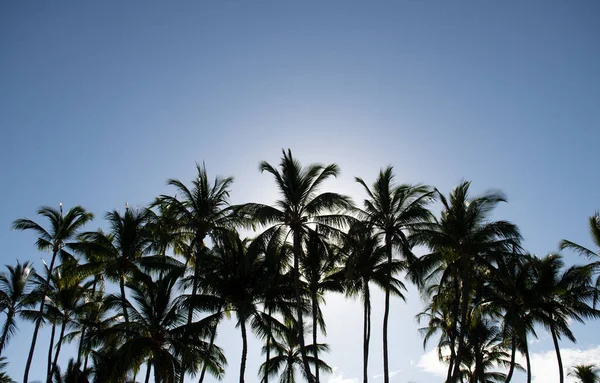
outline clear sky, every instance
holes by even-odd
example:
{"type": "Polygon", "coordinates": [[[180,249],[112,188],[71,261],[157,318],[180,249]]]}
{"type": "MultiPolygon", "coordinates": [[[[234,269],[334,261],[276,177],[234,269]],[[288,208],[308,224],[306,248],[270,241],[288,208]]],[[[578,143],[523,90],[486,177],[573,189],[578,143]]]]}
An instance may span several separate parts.
{"type": "MultiPolygon", "coordinates": [[[[329,188],[349,194],[358,201],[365,196],[353,181],[355,174],[371,182],[380,168],[393,163],[399,181],[431,183],[446,193],[462,179],[472,180],[474,192],[500,187],[511,199],[494,216],[519,223],[528,249],[541,255],[554,250],[562,237],[591,247],[585,219],[600,207],[598,163],[600,124],[600,4],[597,0],[467,1],[182,1],[171,3],[130,0],[125,2],[0,2],[0,166],[2,178],[0,220],[1,264],[29,259],[39,266],[41,254],[34,250],[32,234],[12,232],[9,224],[18,217],[33,217],[39,205],[83,205],[98,216],[89,230],[103,225],[103,212],[129,204],[144,205],[161,193],[168,193],[166,178],[192,179],[195,162],[205,161],[211,174],[234,175],[233,202],[272,202],[277,192],[271,179],[256,169],[260,160],[277,163],[282,149],[289,147],[302,162],[337,162],[343,173],[329,188]]],[[[413,316],[423,307],[413,289],[406,304],[394,301],[390,324],[392,382],[439,383],[430,353],[425,355],[413,316]]],[[[356,383],[361,375],[361,303],[332,295],[325,310],[332,353],[325,358],[336,370],[329,383],[356,383]]],[[[579,343],[562,342],[566,363],[600,359],[600,322],[573,326],[579,343]]],[[[535,383],[557,382],[551,341],[542,330],[539,342],[533,343],[535,383]]],[[[20,381],[33,326],[22,324],[20,333],[7,348],[10,375],[20,381]]],[[[226,349],[229,365],[225,383],[237,380],[241,338],[230,322],[221,329],[217,342],[226,349]]],[[[380,330],[382,295],[375,295],[370,375],[382,374],[380,330]]],[[[43,379],[49,331],[41,331],[31,378],[43,379]]],[[[248,382],[254,381],[260,357],[259,342],[250,343],[248,382]]],[[[565,254],[568,263],[583,261],[572,254],[565,254]]],[[[60,360],[66,363],[71,347],[60,360]]]]}

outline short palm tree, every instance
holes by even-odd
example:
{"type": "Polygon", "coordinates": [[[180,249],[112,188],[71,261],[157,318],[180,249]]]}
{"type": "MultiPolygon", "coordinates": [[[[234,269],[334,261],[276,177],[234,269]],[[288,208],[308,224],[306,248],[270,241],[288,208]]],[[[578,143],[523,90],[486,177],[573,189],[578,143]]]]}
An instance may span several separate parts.
{"type": "MultiPolygon", "coordinates": [[[[299,341],[299,332],[294,321],[286,321],[287,328],[277,334],[274,342],[268,345],[273,355],[269,360],[262,364],[259,370],[259,374],[263,376],[266,375],[275,376],[280,375],[280,382],[285,383],[293,383],[297,382],[296,373],[297,366],[302,371],[305,378],[306,378],[303,367],[303,362],[300,350],[299,341]]],[[[322,360],[308,355],[308,362],[316,369],[322,370],[330,373],[333,369],[322,360]]],[[[306,346],[307,352],[314,355],[320,353],[330,350],[326,344],[311,344],[306,346]],[[313,352],[315,348],[318,349],[318,353],[313,352]]],[[[266,347],[263,347],[263,353],[266,353],[266,347]]]]}
{"type": "MultiPolygon", "coordinates": [[[[388,261],[391,265],[393,258],[393,248],[400,249],[403,256],[408,259],[414,258],[411,252],[407,236],[409,231],[415,226],[430,219],[432,215],[426,206],[433,200],[433,194],[428,187],[421,185],[395,185],[394,180],[393,168],[390,166],[381,171],[371,188],[360,178],[356,176],[356,181],[362,185],[368,196],[363,202],[363,208],[358,216],[363,220],[368,222],[378,235],[382,238],[388,261]]],[[[384,383],[389,383],[388,338],[388,327],[391,285],[385,290],[385,300],[383,326],[383,349],[384,383]]],[[[391,274],[387,279],[391,281],[391,274]]],[[[391,272],[391,268],[387,271],[391,272]]]]}
{"type": "Polygon", "coordinates": [[[595,383],[600,382],[600,369],[593,365],[577,365],[572,368],[568,375],[576,378],[579,381],[576,383],[595,383]]]}
{"type": "Polygon", "coordinates": [[[371,334],[371,298],[370,287],[371,283],[385,290],[389,286],[391,293],[404,299],[402,292],[405,288],[404,284],[394,276],[404,268],[404,262],[395,259],[389,264],[385,247],[381,245],[377,236],[373,235],[366,223],[357,222],[350,229],[347,236],[343,239],[342,252],[344,256],[344,267],[341,272],[346,290],[346,294],[350,296],[360,296],[363,302],[363,382],[368,383],[368,372],[369,346],[371,334]]]}
{"type": "Polygon", "coordinates": [[[575,343],[575,337],[570,329],[569,320],[575,320],[583,324],[586,319],[593,319],[600,318],[600,311],[593,308],[590,304],[593,300],[595,289],[591,284],[591,273],[589,267],[573,266],[563,271],[564,264],[560,255],[556,254],[551,254],[545,257],[534,260],[534,265],[536,284],[536,290],[539,294],[535,304],[536,319],[550,331],[554,344],[558,363],[560,383],[564,383],[564,370],[558,341],[564,336],[575,343]]]}
{"type": "Polygon", "coordinates": [[[320,192],[321,187],[326,180],[339,174],[339,167],[335,164],[323,165],[314,163],[304,167],[292,156],[291,150],[283,151],[283,155],[278,169],[264,161],[260,163],[259,168],[261,172],[268,172],[274,177],[281,196],[274,206],[252,203],[246,204],[237,208],[237,212],[251,222],[270,227],[266,232],[269,237],[275,233],[285,232],[291,235],[293,250],[293,259],[292,268],[294,284],[296,307],[296,313],[299,329],[299,344],[305,373],[309,383],[314,383],[315,379],[310,370],[304,339],[303,312],[303,300],[300,283],[300,260],[302,252],[302,239],[311,230],[315,230],[321,233],[333,235],[340,235],[339,228],[350,222],[350,217],[344,213],[354,208],[349,197],[333,192],[320,192]]]}
{"type": "Polygon", "coordinates": [[[17,327],[16,320],[24,309],[30,307],[31,301],[27,298],[30,291],[29,278],[33,270],[30,262],[20,263],[18,260],[16,266],[6,265],[8,273],[0,273],[0,305],[6,317],[0,337],[0,356],[12,337],[16,333],[17,327]]]}
{"type": "MultiPolygon", "coordinates": [[[[59,210],[46,206],[39,209],[37,213],[49,221],[49,228],[47,229],[32,220],[24,218],[13,221],[13,229],[18,230],[30,230],[35,232],[38,236],[36,243],[39,250],[44,251],[50,251],[52,255],[50,264],[48,278],[52,274],[57,256],[62,259],[72,258],[64,249],[70,241],[74,240],[82,227],[93,218],[93,214],[88,212],[83,208],[79,206],[73,207],[64,215],[61,202],[59,210]]],[[[41,298],[38,319],[36,320],[29,353],[27,360],[24,374],[23,383],[28,383],[29,372],[32,361],[38,334],[42,319],[45,301],[41,298]]]]}
{"type": "Polygon", "coordinates": [[[0,357],[0,383],[17,383],[7,375],[4,371],[7,365],[7,362],[5,361],[6,357],[0,357]]]}
{"type": "Polygon", "coordinates": [[[416,245],[427,245],[432,252],[424,255],[413,268],[414,274],[427,275],[422,281],[437,281],[440,289],[453,289],[453,302],[451,306],[453,323],[449,326],[455,332],[450,335],[451,359],[447,379],[448,383],[456,383],[459,379],[468,325],[467,318],[473,298],[473,288],[477,282],[482,279],[489,270],[495,259],[510,253],[519,246],[520,236],[517,226],[507,221],[491,221],[488,216],[498,203],[507,201],[501,192],[490,192],[474,198],[469,197],[470,182],[464,182],[453,190],[448,199],[439,192],[438,195],[443,207],[440,218],[428,223],[424,223],[417,228],[411,237],[412,243],[416,245]]]}
{"type": "MultiPolygon", "coordinates": [[[[342,279],[336,276],[338,270],[339,252],[335,246],[329,243],[325,237],[314,231],[310,231],[305,238],[304,249],[304,253],[300,261],[301,272],[305,280],[306,291],[311,303],[312,327],[312,343],[317,344],[319,330],[326,336],[326,327],[324,318],[321,309],[321,304],[325,302],[325,294],[332,292],[343,292],[342,279]]],[[[319,365],[315,365],[315,377],[316,383],[320,381],[319,365]]],[[[318,360],[318,348],[313,348],[313,359],[318,360]]]]}

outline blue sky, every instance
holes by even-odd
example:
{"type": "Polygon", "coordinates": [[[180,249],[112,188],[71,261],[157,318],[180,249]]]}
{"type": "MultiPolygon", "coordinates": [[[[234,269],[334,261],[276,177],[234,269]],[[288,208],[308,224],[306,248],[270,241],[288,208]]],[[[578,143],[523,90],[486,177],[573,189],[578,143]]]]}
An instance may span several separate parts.
{"type": "MultiPolygon", "coordinates": [[[[369,2],[337,1],[221,1],[197,2],[4,2],[0,3],[0,166],[2,177],[0,221],[1,263],[14,263],[15,259],[30,259],[40,264],[31,234],[11,232],[10,223],[21,216],[33,217],[38,205],[82,205],[98,215],[90,230],[102,225],[103,213],[126,203],[142,206],[167,189],[166,178],[192,179],[195,162],[205,161],[211,174],[234,175],[233,202],[271,202],[277,194],[271,179],[256,170],[261,159],[277,163],[282,148],[290,148],[302,162],[337,162],[343,173],[329,188],[351,195],[358,201],[365,196],[353,181],[355,174],[371,182],[380,168],[393,163],[399,182],[425,182],[446,192],[463,179],[472,180],[474,192],[500,187],[510,199],[494,216],[519,223],[528,249],[541,255],[554,250],[562,237],[590,246],[585,219],[600,207],[597,146],[600,138],[600,4],[596,1],[391,1],[369,2]]],[[[414,317],[422,305],[413,290],[406,304],[395,301],[391,319],[391,368],[397,372],[392,381],[430,383],[441,379],[422,368],[423,352],[414,317]]],[[[360,303],[332,296],[327,309],[331,353],[326,360],[338,369],[329,382],[351,382],[360,376],[360,303]]],[[[600,322],[574,326],[579,344],[562,343],[574,356],[580,350],[584,358],[600,350],[600,322]]],[[[8,349],[10,375],[20,380],[32,327],[25,324],[8,349]]],[[[240,345],[239,332],[229,323],[220,332],[219,343],[226,348],[230,366],[225,382],[236,381],[240,345]]],[[[383,305],[374,305],[371,375],[381,374],[379,324],[383,305]]],[[[552,349],[551,340],[543,337],[531,346],[540,358],[540,371],[556,368],[545,352],[552,349]]],[[[42,331],[31,377],[40,378],[49,335],[42,331]]],[[[260,359],[258,342],[250,350],[248,377],[252,381],[260,359]]],[[[568,263],[583,261],[570,254],[565,254],[568,263]]]]}

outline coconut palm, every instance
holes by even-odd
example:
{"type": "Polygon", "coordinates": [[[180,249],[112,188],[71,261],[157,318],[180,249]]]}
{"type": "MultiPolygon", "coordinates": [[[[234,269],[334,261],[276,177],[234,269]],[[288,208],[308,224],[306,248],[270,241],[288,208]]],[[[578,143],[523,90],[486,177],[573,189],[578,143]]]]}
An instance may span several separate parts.
{"type": "MultiPolygon", "coordinates": [[[[285,383],[296,383],[296,369],[298,366],[306,378],[305,370],[303,368],[303,362],[300,350],[299,339],[300,335],[294,321],[288,320],[286,323],[287,327],[282,331],[277,333],[275,342],[263,347],[263,353],[265,353],[267,347],[271,347],[271,353],[275,355],[260,366],[259,373],[261,376],[268,375],[273,376],[280,375],[280,382],[285,383]]],[[[329,372],[333,371],[325,362],[312,356],[308,356],[309,363],[314,366],[315,370],[320,370],[329,372]]],[[[326,344],[311,344],[306,346],[307,352],[312,355],[330,350],[326,344]],[[318,353],[313,352],[315,348],[318,349],[318,353]]]]}
{"type": "Polygon", "coordinates": [[[576,383],[595,383],[600,382],[600,369],[593,365],[576,365],[572,369],[567,375],[575,377],[579,381],[576,383]]]}
{"type": "Polygon", "coordinates": [[[17,383],[9,377],[4,370],[7,366],[7,362],[5,361],[6,357],[0,357],[0,383],[17,383]]]}
{"type": "Polygon", "coordinates": [[[344,269],[340,272],[343,276],[346,294],[350,296],[359,295],[363,302],[363,382],[368,383],[368,372],[369,346],[371,334],[371,301],[370,284],[372,283],[385,290],[389,285],[391,293],[404,299],[402,292],[405,288],[402,282],[393,276],[404,268],[404,263],[398,260],[394,260],[389,264],[384,246],[380,245],[378,237],[373,235],[366,224],[362,222],[357,222],[350,229],[343,242],[342,249],[344,256],[344,269]],[[392,281],[387,280],[391,275],[392,281]]]}
{"type": "MultiPolygon", "coordinates": [[[[229,205],[230,188],[233,182],[233,177],[224,178],[218,177],[211,183],[204,165],[196,164],[197,176],[191,183],[193,187],[189,188],[182,182],[175,179],[168,180],[168,185],[175,187],[177,192],[176,196],[160,195],[155,204],[171,214],[178,226],[175,232],[180,235],[179,242],[190,239],[186,256],[188,261],[193,267],[193,277],[190,301],[195,301],[198,290],[198,286],[200,275],[200,258],[206,251],[205,240],[207,236],[212,236],[224,229],[231,227],[235,223],[234,216],[230,214],[229,205]]],[[[192,324],[195,309],[193,305],[188,305],[187,323],[192,324]]],[[[180,378],[183,383],[184,375],[180,378]]]]}
{"type": "Polygon", "coordinates": [[[219,376],[223,372],[224,354],[216,347],[209,347],[204,340],[210,333],[213,317],[209,316],[197,322],[187,325],[182,303],[183,299],[177,296],[176,285],[183,272],[183,267],[163,274],[157,279],[153,279],[148,275],[136,273],[127,286],[131,293],[126,305],[131,321],[118,323],[110,327],[99,331],[95,336],[110,340],[116,337],[125,340],[115,348],[108,343],[108,350],[114,350],[106,355],[103,363],[111,365],[117,377],[125,377],[129,371],[137,369],[144,361],[148,362],[146,382],[150,380],[150,368],[154,374],[154,382],[173,383],[178,381],[184,370],[197,373],[201,364],[211,362],[213,366],[210,371],[219,376]]]}
{"type": "Polygon", "coordinates": [[[293,261],[292,268],[294,284],[296,307],[296,315],[300,333],[299,340],[304,370],[309,383],[314,383],[315,379],[311,373],[305,346],[303,319],[303,300],[300,283],[300,259],[302,252],[302,238],[311,230],[329,235],[340,234],[339,227],[348,223],[350,219],[344,212],[353,208],[350,198],[343,195],[331,192],[319,193],[321,187],[328,178],[335,177],[339,174],[339,167],[335,164],[323,165],[314,163],[304,167],[292,156],[291,150],[283,151],[283,156],[278,169],[263,160],[258,167],[261,172],[268,172],[275,178],[276,184],[281,194],[281,198],[273,206],[251,203],[238,207],[237,212],[251,222],[266,226],[270,226],[266,232],[269,236],[275,233],[288,232],[291,236],[293,247],[293,261]]]}
{"type": "MultiPolygon", "coordinates": [[[[400,249],[403,256],[408,259],[414,258],[411,252],[409,243],[407,239],[407,232],[417,225],[430,219],[432,215],[426,207],[432,200],[433,194],[428,187],[421,185],[395,185],[394,180],[393,168],[389,166],[385,170],[381,170],[378,177],[371,188],[360,178],[356,176],[356,181],[362,185],[368,196],[363,202],[363,208],[360,212],[360,218],[370,224],[378,235],[382,237],[387,257],[388,263],[391,264],[393,259],[393,248],[400,249]]],[[[388,340],[388,326],[391,286],[386,288],[383,325],[383,347],[384,383],[389,383],[388,340]]],[[[391,274],[387,279],[391,281],[391,274]]],[[[391,272],[391,268],[387,271],[391,272]]]]}
{"type": "MultiPolygon", "coordinates": [[[[40,208],[37,213],[49,221],[49,228],[47,229],[32,220],[24,218],[13,221],[13,230],[30,230],[36,233],[38,237],[36,244],[39,250],[44,251],[50,251],[52,255],[49,270],[48,279],[52,274],[57,256],[62,259],[68,259],[72,257],[64,249],[69,242],[75,239],[80,229],[93,218],[93,214],[89,213],[83,208],[79,206],[73,207],[64,215],[61,202],[59,210],[46,206],[40,208]]],[[[38,319],[36,320],[29,353],[27,360],[24,374],[23,383],[28,383],[28,378],[39,330],[41,324],[45,301],[41,298],[38,319]]]]}
{"type": "Polygon", "coordinates": [[[470,307],[473,302],[473,290],[477,281],[485,277],[495,259],[512,252],[513,248],[518,248],[520,237],[518,227],[507,221],[490,221],[488,215],[499,203],[507,200],[501,192],[489,192],[473,199],[469,195],[470,182],[462,182],[450,195],[449,199],[437,192],[443,207],[440,218],[419,226],[411,237],[411,242],[416,245],[426,245],[431,249],[431,253],[424,255],[413,268],[414,275],[426,275],[421,281],[425,284],[437,281],[440,288],[453,290],[453,302],[451,306],[453,323],[450,327],[455,332],[450,336],[451,358],[450,363],[452,367],[448,372],[447,382],[452,383],[458,382],[463,355],[468,324],[467,319],[470,307]]]}
{"type": "MultiPolygon", "coordinates": [[[[600,213],[596,212],[593,216],[589,217],[588,225],[593,242],[597,250],[593,251],[583,246],[567,240],[562,240],[559,246],[561,250],[568,249],[586,257],[594,260],[589,266],[596,272],[600,271],[600,213]]],[[[600,274],[599,272],[595,284],[596,290],[594,296],[594,304],[595,306],[600,299],[600,274]]]]}
{"type": "Polygon", "coordinates": [[[575,320],[583,324],[586,319],[600,318],[600,311],[593,308],[590,304],[593,300],[595,291],[591,284],[591,270],[587,267],[573,266],[563,271],[564,264],[560,255],[552,254],[542,258],[534,259],[534,269],[536,281],[536,289],[539,294],[535,305],[536,319],[550,331],[555,348],[559,371],[559,382],[564,383],[564,372],[558,340],[563,336],[574,342],[577,340],[569,327],[569,320],[575,320]]]}
{"type": "Polygon", "coordinates": [[[67,368],[64,374],[62,374],[61,369],[57,366],[53,374],[53,383],[89,383],[92,369],[81,369],[81,365],[74,360],[75,359],[70,359],[68,363],[67,368]]]}
{"type": "MultiPolygon", "coordinates": [[[[304,253],[300,261],[301,272],[305,280],[306,291],[311,303],[312,327],[312,344],[317,344],[319,330],[326,336],[326,327],[321,308],[321,304],[325,302],[325,294],[331,292],[343,292],[342,279],[336,276],[338,269],[338,258],[339,252],[333,245],[328,243],[325,237],[314,231],[310,231],[304,239],[304,253]]],[[[315,364],[315,381],[320,382],[319,366],[315,364]]],[[[313,348],[313,356],[314,360],[318,360],[318,347],[313,348]]]]}
{"type": "Polygon", "coordinates": [[[29,281],[29,277],[33,270],[30,262],[20,263],[18,260],[16,266],[6,265],[8,273],[0,273],[0,303],[2,310],[6,315],[6,317],[0,337],[0,356],[10,340],[15,334],[17,329],[16,318],[20,316],[22,310],[27,309],[31,304],[29,297],[30,288],[29,281]]]}

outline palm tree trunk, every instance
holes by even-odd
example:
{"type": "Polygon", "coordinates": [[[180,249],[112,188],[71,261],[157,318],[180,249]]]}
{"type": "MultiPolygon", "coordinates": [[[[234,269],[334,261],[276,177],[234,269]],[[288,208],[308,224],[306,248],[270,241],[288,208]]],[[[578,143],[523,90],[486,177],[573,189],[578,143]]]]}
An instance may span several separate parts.
{"type": "MultiPolygon", "coordinates": [[[[218,324],[218,322],[216,322],[213,328],[213,329],[210,340],[209,347],[209,353],[210,353],[214,345],[215,338],[216,336],[216,332],[218,324]]],[[[207,367],[207,363],[205,361],[204,363],[201,372],[199,380],[199,383],[203,383],[207,367]]],[[[221,307],[220,304],[217,311],[217,315],[221,314],[221,307]]]]}
{"type": "Polygon", "coordinates": [[[450,313],[453,326],[449,331],[450,343],[450,359],[447,374],[446,383],[451,381],[454,364],[456,357],[456,331],[458,327],[457,324],[458,313],[460,301],[459,302],[460,289],[458,279],[456,275],[454,275],[453,282],[453,289],[454,295],[452,312],[450,313]]]}
{"type": "Polygon", "coordinates": [[[293,229],[293,248],[294,252],[293,259],[293,269],[295,297],[297,314],[298,332],[299,342],[303,365],[308,382],[309,383],[315,383],[308,361],[304,338],[303,317],[302,304],[300,290],[300,278],[299,261],[301,250],[301,234],[300,229],[293,229]]]}
{"type": "MultiPolygon", "coordinates": [[[[188,310],[188,314],[187,323],[188,327],[192,322],[193,320],[194,308],[194,303],[197,293],[198,287],[198,283],[200,271],[200,265],[199,258],[204,245],[204,242],[203,242],[205,235],[200,234],[196,236],[195,243],[193,247],[195,252],[194,267],[194,272],[192,288],[191,297],[190,296],[191,301],[188,310]],[[198,243],[198,238],[201,238],[199,242],[198,243]],[[200,243],[200,245],[197,244],[200,243]]],[[[180,383],[184,383],[186,366],[182,365],[182,371],[180,379],[180,383]]]]}
{"type": "Polygon", "coordinates": [[[48,352],[47,365],[47,383],[51,383],[52,379],[52,350],[53,350],[55,334],[56,326],[54,323],[52,326],[50,341],[48,352]]]}
{"type": "Polygon", "coordinates": [[[121,295],[121,303],[122,307],[123,315],[127,324],[129,323],[129,318],[127,310],[127,303],[125,289],[125,277],[123,272],[121,272],[119,282],[120,289],[121,295]]]}
{"type": "Polygon", "coordinates": [[[147,365],[147,370],[145,379],[145,383],[149,383],[151,372],[151,366],[152,368],[151,362],[152,361],[148,360],[147,365]]]}
{"type": "Polygon", "coordinates": [[[2,335],[0,339],[0,357],[4,349],[7,336],[9,329],[14,317],[14,309],[10,308],[7,313],[7,315],[3,330],[2,335]]]}
{"type": "Polygon", "coordinates": [[[513,332],[511,343],[511,354],[510,365],[508,373],[505,380],[505,383],[509,383],[511,381],[513,374],[515,366],[516,348],[516,334],[514,334],[514,329],[513,332]]]}
{"type": "Polygon", "coordinates": [[[392,275],[391,276],[392,253],[392,245],[391,236],[387,233],[385,239],[385,244],[388,261],[388,265],[389,269],[387,278],[387,282],[385,292],[385,303],[383,323],[383,343],[384,383],[389,383],[389,373],[388,350],[388,323],[389,317],[390,295],[390,286],[392,275]]]}
{"type": "Polygon", "coordinates": [[[527,383],[531,383],[532,376],[531,365],[530,357],[527,343],[528,342],[524,342],[524,348],[526,361],[527,373],[527,383]]]}
{"type": "Polygon", "coordinates": [[[246,323],[246,319],[244,318],[240,318],[241,329],[242,339],[243,344],[242,347],[242,352],[240,368],[240,376],[239,381],[240,383],[244,383],[244,378],[246,365],[247,351],[247,344],[246,323]]]}
{"type": "Polygon", "coordinates": [[[272,311],[270,307],[268,310],[268,330],[266,344],[266,351],[265,370],[265,374],[263,379],[263,383],[268,383],[269,375],[269,366],[268,366],[270,358],[270,348],[272,337],[271,321],[270,321],[272,313],[272,311]]]}
{"type": "MultiPolygon", "coordinates": [[[[463,284],[461,296],[461,305],[460,316],[461,314],[460,325],[458,335],[458,346],[452,379],[451,382],[457,382],[460,375],[460,366],[462,362],[462,358],[464,350],[464,339],[466,332],[467,318],[469,305],[469,301],[468,297],[470,288],[469,277],[467,276],[463,276],[463,284]]],[[[464,262],[463,267],[464,273],[470,272],[468,265],[464,262]]]]}
{"type": "MultiPolygon", "coordinates": [[[[41,301],[39,312],[39,316],[36,322],[27,361],[24,374],[23,383],[28,383],[28,378],[37,340],[37,337],[41,323],[43,313],[45,305],[45,294],[41,301]]],[[[48,285],[52,274],[55,261],[57,253],[59,249],[56,246],[53,250],[53,254],[51,262],[46,280],[46,285],[48,285]]]]}
{"type": "Polygon", "coordinates": [[[551,325],[550,327],[557,358],[558,365],[559,369],[559,381],[560,383],[564,383],[564,376],[563,365],[559,346],[558,341],[558,339],[554,325],[551,325]]]}
{"type": "Polygon", "coordinates": [[[313,321],[312,325],[313,333],[313,344],[314,348],[313,352],[313,356],[315,360],[315,383],[319,383],[319,369],[317,361],[318,361],[318,353],[317,340],[318,330],[317,321],[318,311],[317,298],[316,293],[312,293],[312,311],[313,321]]]}
{"type": "Polygon", "coordinates": [[[77,360],[77,364],[80,365],[81,361],[81,357],[83,353],[83,344],[86,331],[86,327],[84,326],[83,325],[82,329],[79,342],[77,360]]]}
{"type": "Polygon", "coordinates": [[[363,383],[368,383],[368,364],[369,352],[370,330],[370,294],[368,285],[366,285],[365,292],[364,300],[363,337],[363,383]]]}
{"type": "Polygon", "coordinates": [[[59,339],[57,344],[57,348],[56,352],[54,356],[54,361],[52,367],[52,374],[56,370],[58,359],[60,353],[65,331],[67,319],[63,319],[60,332],[59,339]]]}

